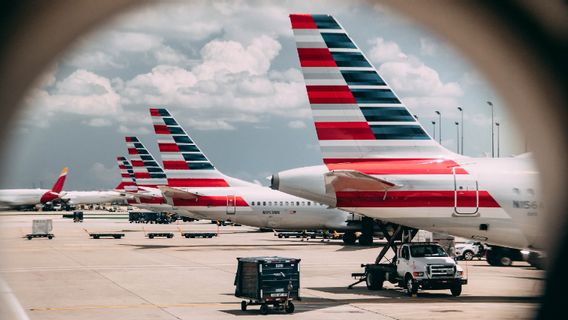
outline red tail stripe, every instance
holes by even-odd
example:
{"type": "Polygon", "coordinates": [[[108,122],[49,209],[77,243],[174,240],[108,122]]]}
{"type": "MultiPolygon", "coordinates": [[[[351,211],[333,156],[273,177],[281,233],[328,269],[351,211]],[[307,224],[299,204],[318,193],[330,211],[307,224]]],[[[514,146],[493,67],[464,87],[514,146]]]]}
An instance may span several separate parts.
{"type": "Polygon", "coordinates": [[[134,175],[136,179],[147,179],[151,178],[150,174],[147,172],[134,172],[134,175]]]}
{"type": "Polygon", "coordinates": [[[159,151],[162,152],[180,152],[179,147],[174,143],[159,143],[159,151]]]}
{"type": "MultiPolygon", "coordinates": [[[[453,168],[460,166],[454,160],[426,159],[401,159],[381,160],[375,159],[378,161],[372,161],[348,163],[326,163],[329,170],[355,170],[367,174],[387,175],[390,174],[453,174],[453,168]]],[[[466,170],[460,167],[461,168],[456,168],[456,174],[467,174],[466,170]]]]}
{"type": "Polygon", "coordinates": [[[190,169],[185,161],[181,160],[163,160],[164,169],[167,170],[186,170],[190,169]]]}
{"type": "Polygon", "coordinates": [[[128,142],[132,142],[132,137],[125,137],[125,141],[128,142]]]}
{"type": "Polygon", "coordinates": [[[313,19],[311,15],[292,14],[290,17],[292,29],[317,29],[317,26],[313,19]]]}
{"type": "Polygon", "coordinates": [[[132,160],[131,163],[133,167],[144,167],[144,164],[142,160],[132,160]]]}
{"type": "Polygon", "coordinates": [[[167,126],[165,125],[154,125],[154,129],[156,134],[170,134],[170,132],[167,126]]]}
{"type": "Polygon", "coordinates": [[[300,63],[302,67],[337,67],[336,63],[331,54],[328,48],[297,48],[298,52],[300,63]]]}
{"type": "MultiPolygon", "coordinates": [[[[178,199],[174,198],[173,201],[175,206],[194,207],[199,207],[203,206],[212,207],[227,207],[227,196],[202,196],[195,199],[178,199]]],[[[234,202],[234,206],[241,207],[248,207],[247,203],[241,196],[236,196],[234,202]]]]}
{"type": "Polygon", "coordinates": [[[168,181],[168,186],[171,187],[229,187],[228,183],[223,179],[202,179],[180,178],[169,178],[168,181]]]}
{"type": "Polygon", "coordinates": [[[375,140],[375,137],[370,128],[367,122],[316,122],[315,124],[317,135],[319,140],[375,140]]]}
{"type": "MultiPolygon", "coordinates": [[[[454,191],[389,191],[384,199],[384,192],[337,192],[337,207],[347,208],[350,207],[446,207],[450,208],[455,206],[455,195],[454,191]]],[[[464,191],[459,194],[459,200],[458,205],[464,207],[476,207],[476,202],[475,191],[464,191]]],[[[490,194],[486,191],[479,191],[479,207],[486,208],[498,208],[500,206],[490,194]]]]}
{"type": "Polygon", "coordinates": [[[158,109],[154,108],[149,108],[151,116],[156,117],[161,117],[161,115],[158,109]]]}
{"type": "Polygon", "coordinates": [[[309,100],[313,104],[355,104],[356,100],[353,96],[348,86],[306,86],[309,100]]]}
{"type": "Polygon", "coordinates": [[[135,149],[137,148],[128,148],[128,154],[131,155],[137,155],[138,153],[139,152],[135,149]]]}

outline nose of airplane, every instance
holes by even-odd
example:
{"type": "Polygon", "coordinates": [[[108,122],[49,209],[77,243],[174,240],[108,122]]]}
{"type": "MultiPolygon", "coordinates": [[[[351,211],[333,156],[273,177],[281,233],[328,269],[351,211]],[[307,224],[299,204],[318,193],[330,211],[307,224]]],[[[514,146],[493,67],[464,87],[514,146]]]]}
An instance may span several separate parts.
{"type": "Polygon", "coordinates": [[[275,190],[279,190],[280,180],[279,174],[277,173],[276,173],[272,175],[271,178],[270,188],[275,190]]]}

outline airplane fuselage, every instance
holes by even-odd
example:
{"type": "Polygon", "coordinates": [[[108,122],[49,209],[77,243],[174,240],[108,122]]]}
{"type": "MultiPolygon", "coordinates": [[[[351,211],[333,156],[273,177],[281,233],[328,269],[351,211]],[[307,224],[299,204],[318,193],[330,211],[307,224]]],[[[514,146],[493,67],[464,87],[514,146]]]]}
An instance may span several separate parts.
{"type": "Polygon", "coordinates": [[[32,206],[38,204],[40,204],[43,196],[51,190],[45,189],[5,189],[0,191],[0,206],[10,208],[25,206],[32,206]]]}
{"type": "Polygon", "coordinates": [[[508,247],[540,249],[545,247],[538,232],[538,222],[543,209],[539,199],[538,176],[531,159],[525,157],[492,159],[488,158],[470,158],[461,156],[454,160],[440,159],[415,160],[409,159],[389,162],[385,160],[375,164],[371,161],[355,163],[332,164],[294,169],[281,172],[273,178],[273,186],[279,190],[366,216],[420,229],[474,239],[508,247]],[[393,183],[399,187],[383,191],[344,190],[336,193],[326,185],[324,175],[333,170],[356,170],[393,183]]]}

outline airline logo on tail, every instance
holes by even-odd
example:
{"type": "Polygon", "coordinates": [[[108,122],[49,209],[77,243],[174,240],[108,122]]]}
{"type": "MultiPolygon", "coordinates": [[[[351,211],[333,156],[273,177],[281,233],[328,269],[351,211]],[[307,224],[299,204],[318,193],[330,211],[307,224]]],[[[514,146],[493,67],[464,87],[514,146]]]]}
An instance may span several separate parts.
{"type": "Polygon", "coordinates": [[[316,130],[325,163],[366,161],[362,159],[417,158],[447,156],[452,154],[436,143],[427,133],[378,73],[336,20],[330,15],[291,14],[290,18],[297,46],[298,54],[315,123],[316,130]]]}
{"type": "Polygon", "coordinates": [[[137,192],[138,188],[137,187],[133,169],[132,166],[126,157],[122,156],[118,156],[117,159],[118,166],[120,170],[121,176],[121,181],[119,185],[114,189],[119,190],[123,190],[127,192],[137,192]]]}
{"type": "Polygon", "coordinates": [[[137,185],[151,187],[155,188],[159,186],[167,184],[166,176],[163,170],[137,137],[127,137],[125,138],[128,149],[128,153],[130,157],[137,185]]]}
{"type": "Polygon", "coordinates": [[[51,190],[43,194],[40,200],[41,203],[43,203],[51,201],[59,198],[65,182],[68,171],[68,167],[64,167],[60,174],[58,178],[52,187],[51,190]]]}
{"type": "Polygon", "coordinates": [[[155,132],[158,138],[158,144],[164,167],[168,180],[168,186],[173,187],[228,187],[229,185],[225,178],[213,165],[199,148],[192,140],[186,132],[171,115],[167,109],[160,108],[151,108],[150,111],[153,121],[155,132]]]}

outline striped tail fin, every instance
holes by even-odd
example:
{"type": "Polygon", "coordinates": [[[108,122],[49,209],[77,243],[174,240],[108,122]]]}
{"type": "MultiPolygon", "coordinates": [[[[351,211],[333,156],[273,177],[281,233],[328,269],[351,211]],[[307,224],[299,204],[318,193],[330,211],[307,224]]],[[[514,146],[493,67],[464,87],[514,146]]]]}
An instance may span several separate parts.
{"type": "Polygon", "coordinates": [[[128,153],[130,157],[133,169],[134,177],[138,186],[142,186],[156,188],[159,186],[167,185],[167,181],[166,176],[163,170],[155,159],[137,137],[127,137],[125,138],[128,149],[128,153]]]}
{"type": "Polygon", "coordinates": [[[155,131],[158,139],[158,144],[164,167],[168,180],[169,187],[228,187],[238,182],[238,180],[230,178],[224,175],[216,169],[206,156],[185,131],[171,115],[167,109],[159,108],[151,108],[150,113],[152,117],[155,131]]]}
{"type": "Polygon", "coordinates": [[[331,15],[301,14],[291,14],[290,18],[297,46],[298,54],[314,119],[316,131],[325,163],[371,161],[375,159],[451,157],[456,156],[433,140],[379,74],[337,21],[331,15]]]}
{"type": "Polygon", "coordinates": [[[117,159],[118,166],[120,170],[121,176],[121,181],[119,185],[114,189],[117,190],[124,191],[134,193],[138,191],[133,169],[132,165],[130,163],[126,157],[122,156],[118,156],[117,159]]]}

